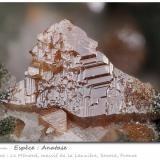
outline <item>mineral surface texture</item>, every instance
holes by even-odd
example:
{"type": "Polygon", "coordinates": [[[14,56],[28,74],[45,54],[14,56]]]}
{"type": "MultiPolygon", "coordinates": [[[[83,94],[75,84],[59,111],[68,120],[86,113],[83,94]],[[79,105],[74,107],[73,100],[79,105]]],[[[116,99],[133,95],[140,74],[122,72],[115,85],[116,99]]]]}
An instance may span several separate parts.
{"type": "MultiPolygon", "coordinates": [[[[7,103],[19,105],[32,105],[40,108],[57,107],[61,108],[70,113],[79,117],[90,117],[102,115],[107,115],[131,113],[149,113],[153,107],[155,94],[156,94],[155,90],[148,84],[141,83],[140,81],[124,73],[113,66],[113,65],[105,55],[97,50],[98,43],[87,36],[87,35],[84,31],[67,20],[63,20],[60,22],[53,25],[37,36],[37,41],[30,53],[32,56],[32,61],[25,74],[25,79],[19,82],[15,87],[10,90],[10,95],[7,101],[7,103]]],[[[52,121],[49,115],[44,119],[47,121],[52,121]]]]}

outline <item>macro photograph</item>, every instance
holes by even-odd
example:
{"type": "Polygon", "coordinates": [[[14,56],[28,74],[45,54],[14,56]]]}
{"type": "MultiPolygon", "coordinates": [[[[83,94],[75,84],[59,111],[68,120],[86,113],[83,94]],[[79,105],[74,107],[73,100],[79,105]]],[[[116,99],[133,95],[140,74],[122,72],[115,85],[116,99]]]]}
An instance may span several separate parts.
{"type": "Polygon", "coordinates": [[[7,142],[35,142],[39,143],[44,142],[95,142],[106,143],[110,142],[119,143],[148,143],[160,141],[160,3],[107,3],[103,2],[69,3],[47,3],[0,3],[0,113],[0,143],[7,142]]]}

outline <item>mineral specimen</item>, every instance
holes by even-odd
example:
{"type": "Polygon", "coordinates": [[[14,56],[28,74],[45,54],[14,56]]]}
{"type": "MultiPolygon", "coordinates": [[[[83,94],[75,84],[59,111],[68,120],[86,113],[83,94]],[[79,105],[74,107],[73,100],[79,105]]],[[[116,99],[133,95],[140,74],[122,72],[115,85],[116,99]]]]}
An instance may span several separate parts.
{"type": "Polygon", "coordinates": [[[58,107],[63,109],[70,113],[79,117],[92,117],[102,115],[108,115],[128,113],[147,113],[151,111],[154,103],[155,91],[149,84],[145,84],[115,68],[109,60],[104,54],[97,50],[97,42],[89,38],[85,32],[78,27],[73,25],[70,21],[64,20],[53,25],[37,36],[37,43],[30,52],[32,56],[32,62],[25,74],[25,79],[17,84],[16,87],[11,89],[9,98],[6,102],[10,104],[23,105],[32,105],[39,108],[58,107]]]}
{"type": "Polygon", "coordinates": [[[1,100],[6,99],[7,99],[8,95],[7,90],[12,87],[14,87],[16,83],[15,78],[15,77],[11,75],[5,67],[4,65],[0,64],[0,103],[1,105],[1,100]]]}
{"type": "Polygon", "coordinates": [[[40,124],[44,125],[45,127],[46,125],[47,130],[45,131],[49,130],[47,131],[51,130],[52,127],[55,131],[55,132],[62,133],[66,131],[67,129],[67,118],[66,113],[62,110],[58,110],[54,111],[56,110],[53,111],[49,110],[49,112],[44,114],[41,114],[40,112],[39,120],[40,124]]]}

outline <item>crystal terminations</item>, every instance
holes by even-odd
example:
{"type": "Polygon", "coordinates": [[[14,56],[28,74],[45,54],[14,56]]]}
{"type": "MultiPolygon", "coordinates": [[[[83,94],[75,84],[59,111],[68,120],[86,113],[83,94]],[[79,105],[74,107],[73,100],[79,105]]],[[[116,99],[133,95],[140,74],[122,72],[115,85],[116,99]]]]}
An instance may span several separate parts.
{"type": "Polygon", "coordinates": [[[37,36],[37,43],[30,52],[32,56],[32,62],[25,74],[25,79],[16,84],[16,86],[10,91],[10,95],[7,103],[18,105],[33,105],[39,108],[57,107],[62,108],[79,117],[89,117],[101,115],[107,115],[129,113],[146,113],[150,111],[152,107],[155,90],[148,84],[144,84],[135,78],[132,77],[115,68],[105,55],[97,50],[98,43],[88,37],[86,33],[78,27],[73,25],[69,20],[65,20],[53,25],[37,36]]]}

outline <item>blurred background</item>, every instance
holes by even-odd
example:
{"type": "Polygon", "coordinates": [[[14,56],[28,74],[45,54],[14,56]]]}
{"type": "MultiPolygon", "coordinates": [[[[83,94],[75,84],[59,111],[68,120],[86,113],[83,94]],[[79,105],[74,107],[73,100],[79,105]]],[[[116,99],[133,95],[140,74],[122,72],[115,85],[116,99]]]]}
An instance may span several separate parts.
{"type": "Polygon", "coordinates": [[[71,22],[85,30],[89,37],[99,42],[99,50],[105,54],[115,66],[127,73],[140,79],[144,82],[149,82],[158,89],[160,89],[160,3],[12,3],[0,3],[0,63],[3,63],[11,73],[16,77],[18,81],[24,78],[24,72],[32,59],[28,52],[36,42],[36,35],[54,23],[58,22],[63,19],[69,19],[71,22]]]}

